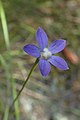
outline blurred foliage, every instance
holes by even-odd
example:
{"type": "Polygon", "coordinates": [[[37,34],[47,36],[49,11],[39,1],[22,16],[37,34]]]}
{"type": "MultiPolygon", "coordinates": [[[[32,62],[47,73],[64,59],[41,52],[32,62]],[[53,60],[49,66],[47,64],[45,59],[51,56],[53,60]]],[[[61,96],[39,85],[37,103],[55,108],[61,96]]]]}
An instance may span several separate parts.
{"type": "MultiPolygon", "coordinates": [[[[50,42],[56,39],[62,38],[67,40],[67,48],[72,52],[76,54],[79,58],[80,60],[80,4],[80,0],[30,0],[2,0],[3,5],[6,16],[9,34],[10,42],[10,51],[6,50],[5,40],[4,39],[1,21],[0,19],[0,52],[1,55],[4,59],[6,65],[2,64],[1,59],[0,62],[0,97],[1,95],[0,104],[0,114],[1,120],[3,115],[4,117],[5,105],[7,105],[8,101],[6,103],[6,99],[9,100],[9,105],[11,104],[13,99],[12,94],[12,90],[11,86],[12,82],[11,78],[12,79],[14,80],[17,91],[19,91],[20,88],[25,79],[28,74],[31,67],[34,63],[35,59],[29,56],[23,52],[22,48],[25,44],[32,43],[36,43],[35,37],[35,33],[37,29],[39,26],[43,28],[46,32],[47,33],[49,38],[49,42],[50,42]],[[9,83],[5,82],[7,78],[8,80],[6,64],[7,66],[10,64],[10,75],[11,77],[9,81],[11,81],[9,91],[10,91],[9,95],[6,94],[7,88],[8,90],[9,83]]],[[[69,120],[79,120],[80,114],[80,94],[79,96],[80,90],[80,61],[76,64],[72,64],[70,60],[68,60],[65,58],[69,65],[69,71],[60,71],[53,67],[52,66],[52,70],[49,75],[45,78],[42,77],[39,71],[37,66],[36,70],[33,73],[21,96],[19,100],[19,104],[20,120],[33,120],[60,120],[64,119],[69,120]]],[[[9,114],[9,119],[12,120],[18,119],[15,116],[15,110],[13,109],[14,112],[10,113],[9,114]]],[[[66,57],[61,53],[60,53],[61,57],[66,57]]]]}

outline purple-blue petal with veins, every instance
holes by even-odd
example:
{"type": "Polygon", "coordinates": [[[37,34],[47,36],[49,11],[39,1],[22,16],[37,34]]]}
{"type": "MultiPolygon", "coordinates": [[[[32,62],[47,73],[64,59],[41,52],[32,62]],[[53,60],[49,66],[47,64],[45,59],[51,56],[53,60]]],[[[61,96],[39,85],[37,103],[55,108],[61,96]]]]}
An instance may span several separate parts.
{"type": "Polygon", "coordinates": [[[41,51],[46,47],[48,46],[48,38],[46,34],[43,29],[39,27],[36,33],[36,39],[41,50],[41,51]]]}
{"type": "Polygon", "coordinates": [[[23,48],[24,51],[30,55],[36,57],[36,58],[40,57],[40,51],[38,47],[32,44],[27,44],[29,45],[25,45],[23,48]]]}
{"type": "Polygon", "coordinates": [[[66,44],[66,40],[58,39],[60,40],[56,40],[52,42],[48,49],[50,50],[52,54],[53,54],[57,53],[61,51],[65,48],[66,44]]]}
{"type": "Polygon", "coordinates": [[[51,67],[49,62],[46,60],[42,58],[40,58],[39,63],[38,63],[40,71],[43,76],[47,76],[50,71],[51,67]]]}
{"type": "Polygon", "coordinates": [[[65,70],[69,69],[67,64],[65,60],[62,58],[58,56],[52,56],[51,59],[50,57],[48,61],[53,65],[59,69],[61,70],[65,70]]]}

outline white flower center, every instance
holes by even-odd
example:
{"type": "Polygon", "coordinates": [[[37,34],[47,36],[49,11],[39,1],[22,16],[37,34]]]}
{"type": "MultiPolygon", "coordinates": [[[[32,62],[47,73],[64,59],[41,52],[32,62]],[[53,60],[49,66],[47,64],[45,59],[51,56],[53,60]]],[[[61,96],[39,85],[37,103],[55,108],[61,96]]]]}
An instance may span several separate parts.
{"type": "Polygon", "coordinates": [[[41,51],[41,57],[45,59],[47,59],[52,56],[52,53],[47,49],[49,48],[44,48],[42,53],[41,51]]]}

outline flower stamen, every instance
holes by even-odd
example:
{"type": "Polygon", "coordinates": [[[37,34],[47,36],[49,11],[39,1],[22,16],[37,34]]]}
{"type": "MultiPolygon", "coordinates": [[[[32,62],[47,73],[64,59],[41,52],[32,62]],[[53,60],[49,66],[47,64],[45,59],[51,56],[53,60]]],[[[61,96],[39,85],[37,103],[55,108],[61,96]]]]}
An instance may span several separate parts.
{"type": "Polygon", "coordinates": [[[47,59],[52,56],[52,53],[47,49],[49,48],[44,48],[42,53],[41,51],[41,57],[45,59],[47,59]]]}

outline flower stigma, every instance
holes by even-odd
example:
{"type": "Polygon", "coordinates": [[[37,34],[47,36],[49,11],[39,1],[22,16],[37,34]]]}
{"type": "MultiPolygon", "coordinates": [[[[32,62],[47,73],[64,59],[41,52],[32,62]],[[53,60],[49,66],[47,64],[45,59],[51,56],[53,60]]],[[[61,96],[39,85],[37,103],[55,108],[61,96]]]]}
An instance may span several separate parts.
{"type": "Polygon", "coordinates": [[[42,53],[41,51],[41,57],[45,59],[47,59],[51,57],[52,55],[52,53],[47,49],[49,48],[45,48],[44,48],[42,53]]]}

